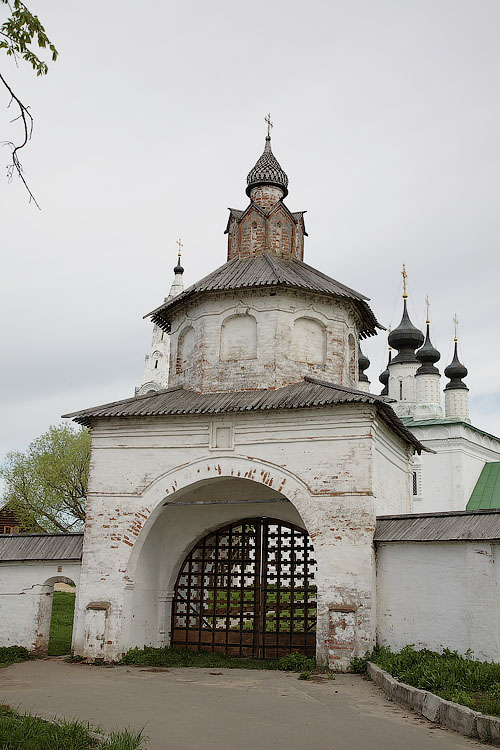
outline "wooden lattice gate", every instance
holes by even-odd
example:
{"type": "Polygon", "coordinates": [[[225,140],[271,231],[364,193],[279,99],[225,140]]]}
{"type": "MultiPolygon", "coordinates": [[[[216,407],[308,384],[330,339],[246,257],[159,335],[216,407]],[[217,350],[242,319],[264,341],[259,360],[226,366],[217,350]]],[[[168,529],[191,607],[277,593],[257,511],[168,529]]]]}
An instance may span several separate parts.
{"type": "Polygon", "coordinates": [[[299,652],[314,656],[316,641],[316,590],[315,579],[316,565],[312,544],[306,532],[295,526],[278,520],[266,518],[252,518],[236,522],[214,532],[200,540],[186,558],[177,579],[172,610],[172,645],[245,657],[275,658],[291,652],[299,652]]]}

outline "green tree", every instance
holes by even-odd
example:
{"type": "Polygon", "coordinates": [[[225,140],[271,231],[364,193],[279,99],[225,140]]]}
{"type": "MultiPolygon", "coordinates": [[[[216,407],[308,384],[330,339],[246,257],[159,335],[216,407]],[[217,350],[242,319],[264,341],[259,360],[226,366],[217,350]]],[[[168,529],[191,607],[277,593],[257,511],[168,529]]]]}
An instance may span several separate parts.
{"type": "MultiPolygon", "coordinates": [[[[7,12],[7,16],[0,26],[0,50],[4,49],[8,57],[12,57],[16,64],[21,59],[30,64],[38,76],[45,75],[48,71],[48,65],[34,52],[34,47],[48,50],[52,61],[56,61],[58,54],[56,48],[50,41],[43,26],[36,15],[32,14],[24,3],[19,0],[0,0],[0,10],[4,5],[7,12]]],[[[19,151],[26,146],[31,137],[33,128],[33,118],[29,110],[15,93],[0,71],[0,81],[7,90],[10,96],[9,108],[13,105],[18,111],[18,115],[12,120],[21,124],[21,136],[17,144],[10,140],[3,141],[2,144],[9,146],[11,153],[11,161],[7,167],[7,174],[10,181],[16,173],[19,176],[28,192],[31,200],[40,208],[24,177],[23,170],[19,157],[19,151]]]]}
{"type": "Polygon", "coordinates": [[[82,529],[85,518],[85,504],[87,491],[90,450],[90,432],[85,428],[77,430],[65,423],[58,426],[51,426],[48,431],[33,441],[24,453],[16,451],[8,453],[0,472],[6,484],[3,499],[16,514],[20,521],[21,531],[77,531],[82,529]]]}

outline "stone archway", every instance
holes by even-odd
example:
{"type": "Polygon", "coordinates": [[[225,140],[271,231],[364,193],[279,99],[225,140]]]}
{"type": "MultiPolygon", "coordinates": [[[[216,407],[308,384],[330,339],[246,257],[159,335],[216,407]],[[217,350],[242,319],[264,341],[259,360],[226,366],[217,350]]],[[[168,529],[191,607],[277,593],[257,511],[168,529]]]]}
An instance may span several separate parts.
{"type": "Polygon", "coordinates": [[[271,517],[307,532],[307,526],[297,506],[307,507],[308,489],[290,473],[257,460],[234,457],[221,457],[186,465],[155,480],[143,494],[143,503],[136,517],[136,535],[126,569],[127,580],[123,608],[123,642],[126,647],[149,645],[161,646],[170,644],[171,607],[178,574],[187,554],[199,540],[212,531],[228,523],[251,517],[271,517]]]}
{"type": "Polygon", "coordinates": [[[135,566],[148,533],[165,507],[181,502],[186,499],[186,494],[195,491],[201,484],[221,479],[247,480],[249,484],[259,485],[268,490],[268,499],[274,497],[289,501],[296,511],[299,523],[309,530],[312,523],[310,516],[310,505],[311,491],[305,482],[291,472],[281,467],[258,458],[226,455],[227,456],[208,456],[190,463],[185,464],[167,472],[154,479],[141,493],[141,501],[130,529],[130,537],[125,536],[131,543],[132,548],[127,565],[128,574],[132,579],[135,574],[135,566]]]}

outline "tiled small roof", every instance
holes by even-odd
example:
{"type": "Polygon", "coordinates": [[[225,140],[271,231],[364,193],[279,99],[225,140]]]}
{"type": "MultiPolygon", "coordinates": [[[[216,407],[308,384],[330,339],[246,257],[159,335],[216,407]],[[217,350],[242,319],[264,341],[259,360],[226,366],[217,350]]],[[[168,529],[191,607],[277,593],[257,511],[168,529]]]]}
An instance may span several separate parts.
{"type": "Polygon", "coordinates": [[[374,541],[379,543],[386,542],[426,542],[500,540],[500,511],[460,511],[420,514],[385,516],[377,517],[374,541]]]}
{"type": "Polygon", "coordinates": [[[467,505],[467,510],[477,510],[500,509],[500,462],[491,462],[485,464],[475,486],[467,505]]]}
{"type": "Polygon", "coordinates": [[[263,153],[247,176],[247,195],[250,195],[251,188],[261,185],[275,185],[279,187],[283,190],[285,197],[288,193],[288,177],[280,165],[273,153],[271,147],[271,137],[268,135],[265,142],[265,148],[263,153]]]}
{"type": "Polygon", "coordinates": [[[191,299],[203,292],[230,291],[252,288],[269,287],[282,287],[305,290],[337,298],[347,299],[355,306],[359,313],[362,321],[360,333],[361,338],[376,335],[376,328],[383,329],[367,302],[368,298],[316,269],[297,259],[284,259],[267,255],[245,258],[236,258],[226,263],[199,281],[171,300],[167,301],[147,315],[162,328],[168,330],[171,313],[186,301],[191,299]]]}
{"type": "Polygon", "coordinates": [[[145,417],[171,415],[208,414],[295,409],[356,403],[374,405],[385,422],[408,443],[414,446],[417,451],[426,450],[414,436],[404,426],[386,400],[379,396],[323,381],[307,377],[303,381],[277,389],[208,393],[203,394],[178,387],[127,399],[64,415],[83,425],[90,425],[94,419],[109,418],[145,417]]]}
{"type": "Polygon", "coordinates": [[[0,535],[0,562],[31,560],[81,560],[83,545],[83,533],[48,533],[44,534],[22,534],[0,535]]]}

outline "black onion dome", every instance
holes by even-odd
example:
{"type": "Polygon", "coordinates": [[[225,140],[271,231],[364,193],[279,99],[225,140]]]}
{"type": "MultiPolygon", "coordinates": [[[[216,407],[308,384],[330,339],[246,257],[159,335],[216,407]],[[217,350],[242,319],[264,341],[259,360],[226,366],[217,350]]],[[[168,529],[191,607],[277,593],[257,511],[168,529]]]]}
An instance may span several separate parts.
{"type": "Polygon", "coordinates": [[[179,258],[177,265],[173,268],[174,274],[178,274],[182,275],[184,273],[184,269],[180,263],[180,259],[179,258]]]}
{"type": "Polygon", "coordinates": [[[431,374],[439,374],[439,370],[434,365],[440,358],[440,353],[431,343],[430,338],[429,323],[427,323],[426,335],[425,342],[421,349],[418,350],[416,354],[417,359],[421,362],[421,367],[417,370],[416,375],[431,374]]]}
{"type": "Polygon", "coordinates": [[[382,391],[380,395],[387,396],[388,394],[388,386],[390,375],[389,369],[389,365],[391,362],[392,355],[392,351],[390,349],[389,351],[388,364],[386,368],[379,377],[379,382],[384,386],[382,391]]]}
{"type": "Polygon", "coordinates": [[[362,382],[369,382],[368,378],[364,371],[370,366],[370,361],[366,355],[362,351],[360,346],[358,346],[358,372],[359,370],[358,380],[362,382]]]}
{"type": "Polygon", "coordinates": [[[261,185],[272,185],[281,188],[284,192],[284,198],[288,193],[288,177],[279,164],[271,150],[271,140],[270,136],[266,136],[265,148],[263,153],[247,176],[247,185],[246,192],[249,197],[252,188],[261,185]]]}
{"type": "Polygon", "coordinates": [[[462,378],[466,377],[468,373],[467,368],[458,360],[458,348],[457,341],[455,341],[454,353],[454,357],[451,363],[445,368],[444,373],[446,377],[450,379],[450,382],[445,386],[445,390],[458,389],[467,389],[466,384],[462,382],[462,378]]]}
{"type": "Polygon", "coordinates": [[[409,363],[418,362],[414,351],[423,345],[424,341],[424,336],[422,332],[413,325],[408,315],[406,299],[404,299],[404,307],[402,319],[398,327],[391,331],[388,337],[388,344],[399,352],[391,362],[404,363],[409,363]]]}

